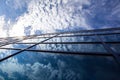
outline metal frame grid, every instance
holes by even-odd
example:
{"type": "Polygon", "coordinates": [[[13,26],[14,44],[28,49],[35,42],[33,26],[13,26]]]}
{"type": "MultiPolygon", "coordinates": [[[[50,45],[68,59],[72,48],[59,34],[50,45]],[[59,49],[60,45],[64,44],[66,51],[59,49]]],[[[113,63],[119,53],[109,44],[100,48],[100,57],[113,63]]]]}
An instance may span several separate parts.
{"type": "Polygon", "coordinates": [[[120,53],[115,51],[110,47],[109,48],[109,44],[120,44],[120,28],[108,28],[104,29],[100,29],[90,30],[72,31],[68,32],[52,33],[48,33],[39,35],[21,36],[23,37],[14,37],[0,38],[0,49],[11,50],[17,50],[19,51],[8,56],[1,59],[0,58],[0,62],[1,62],[9,58],[21,53],[22,52],[26,51],[39,52],[45,52],[50,53],[63,54],[78,55],[82,55],[99,56],[109,56],[113,57],[118,64],[120,64],[120,58],[119,60],[120,54],[120,53]],[[108,53],[100,52],[79,52],[75,51],[77,52],[63,51],[50,50],[46,50],[30,49],[36,46],[42,44],[79,44],[77,45],[86,44],[84,45],[93,44],[101,44],[107,52],[108,53]],[[93,41],[85,42],[87,41],[77,42],[79,41],[73,42],[46,42],[49,40],[55,38],[73,37],[80,37],[82,36],[89,36],[89,37],[93,36],[99,41],[93,41]],[[9,45],[10,44],[32,44],[29,47],[25,48],[4,48],[3,46],[9,45]],[[104,41],[101,36],[107,36],[110,35],[118,35],[118,40],[116,41],[104,41]],[[20,42],[22,41],[30,39],[42,39],[40,38],[45,39],[39,42],[20,42]]]}

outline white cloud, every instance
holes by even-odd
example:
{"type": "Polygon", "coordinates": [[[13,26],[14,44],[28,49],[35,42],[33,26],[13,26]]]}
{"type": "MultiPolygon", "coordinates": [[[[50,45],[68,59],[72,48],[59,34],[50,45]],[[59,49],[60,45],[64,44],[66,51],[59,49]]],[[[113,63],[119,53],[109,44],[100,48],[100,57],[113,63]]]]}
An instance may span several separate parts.
{"type": "Polygon", "coordinates": [[[0,76],[0,80],[5,80],[4,77],[0,76]]]}
{"type": "MultiPolygon", "coordinates": [[[[48,65],[41,64],[43,63],[36,62],[32,64],[28,63],[27,65],[27,63],[21,64],[17,61],[19,60],[15,58],[11,58],[9,59],[3,63],[1,63],[0,68],[0,70],[4,73],[8,74],[8,78],[10,78],[14,80],[18,79],[17,78],[15,74],[13,73],[17,73],[22,76],[23,74],[23,76],[27,76],[29,80],[41,80],[39,79],[44,80],[55,80],[53,79],[61,80],[63,78],[68,80],[72,79],[76,79],[76,77],[79,77],[76,75],[80,75],[78,74],[77,74],[73,71],[68,68],[66,70],[67,65],[64,61],[58,60],[58,62],[56,63],[58,63],[56,67],[58,67],[58,69],[54,69],[51,64],[51,63],[46,64],[48,65]]],[[[0,78],[2,78],[1,76],[0,78]]]]}
{"type": "Polygon", "coordinates": [[[0,64],[0,71],[1,69],[3,73],[7,73],[9,78],[15,78],[13,73],[16,72],[21,74],[22,76],[24,73],[24,65],[18,63],[18,60],[14,58],[11,58],[6,61],[0,64]]]}
{"type": "Polygon", "coordinates": [[[37,62],[32,65],[27,65],[30,67],[26,67],[30,69],[26,69],[30,71],[27,73],[27,75],[29,78],[31,80],[31,79],[36,80],[41,80],[39,79],[44,80],[52,80],[57,79],[58,80],[62,80],[63,78],[67,80],[76,80],[76,78],[80,76],[78,73],[77,75],[74,71],[73,71],[68,68],[65,67],[67,66],[66,63],[64,61],[58,60],[57,64],[58,63],[59,64],[55,67],[58,67],[58,69],[54,69],[51,65],[51,63],[47,64],[49,65],[44,65],[38,62],[37,62]],[[79,75],[79,76],[77,76],[78,75],[79,75]]]}
{"type": "Polygon", "coordinates": [[[35,63],[29,67],[26,68],[29,68],[27,69],[31,71],[27,72],[27,76],[28,76],[30,80],[32,79],[35,80],[40,80],[38,79],[45,80],[49,80],[49,76],[50,76],[52,71],[51,66],[50,64],[46,65],[44,65],[38,62],[35,63]]]}
{"type": "Polygon", "coordinates": [[[24,31],[25,27],[32,26],[30,34],[34,34],[36,30],[39,30],[43,32],[55,32],[56,29],[60,29],[62,30],[69,27],[75,27],[75,26],[83,28],[87,28],[87,29],[91,27],[86,23],[86,21],[82,11],[82,5],[84,4],[89,5],[89,1],[87,0],[79,0],[81,1],[77,0],[73,1],[74,0],[64,0],[66,1],[58,0],[51,1],[47,0],[33,0],[29,3],[28,4],[28,13],[26,13],[23,15],[17,18],[17,22],[13,25],[12,31],[11,29],[10,34],[12,36],[18,36],[25,35],[24,31]],[[80,11],[79,12],[79,13],[76,12],[80,11]],[[77,7],[76,5],[77,2],[77,7]]]}
{"type": "Polygon", "coordinates": [[[5,30],[3,29],[6,23],[5,21],[5,17],[4,16],[0,16],[0,37],[6,37],[7,35],[5,30]]]}

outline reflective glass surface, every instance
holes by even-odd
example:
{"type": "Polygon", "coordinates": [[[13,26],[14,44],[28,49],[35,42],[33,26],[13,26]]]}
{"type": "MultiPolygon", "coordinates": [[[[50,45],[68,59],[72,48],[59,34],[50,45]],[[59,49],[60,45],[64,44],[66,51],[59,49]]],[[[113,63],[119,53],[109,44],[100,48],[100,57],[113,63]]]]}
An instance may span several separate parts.
{"type": "MultiPolygon", "coordinates": [[[[120,54],[120,35],[116,34],[117,35],[91,35],[87,35],[92,33],[88,32],[87,33],[77,33],[61,34],[57,36],[55,36],[56,34],[53,35],[37,36],[30,39],[28,37],[24,37],[27,39],[20,42],[17,42],[10,44],[9,43],[3,46],[0,46],[0,80],[50,80],[120,80],[120,75],[119,77],[120,71],[120,66],[119,62],[120,54]]],[[[5,40],[8,42],[10,41],[5,40]]],[[[97,31],[96,34],[98,34],[97,31]]],[[[17,40],[12,40],[15,41],[17,40]]]]}
{"type": "Polygon", "coordinates": [[[66,51],[71,52],[69,51],[76,52],[106,52],[106,51],[102,45],[100,44],[86,44],[88,45],[84,44],[40,44],[30,49],[43,50],[47,50],[60,51],[66,51]]]}
{"type": "Polygon", "coordinates": [[[1,63],[0,62],[0,67],[2,76],[4,76],[6,80],[10,79],[11,80],[13,79],[16,80],[22,79],[29,80],[33,79],[34,80],[40,80],[38,79],[45,80],[82,80],[102,80],[100,79],[104,80],[107,79],[111,80],[113,79],[117,80],[120,78],[119,76],[120,72],[120,68],[119,67],[115,62],[112,57],[102,57],[82,56],[64,55],[60,55],[45,53],[46,54],[42,53],[35,52],[37,53],[31,52],[22,52],[22,53],[7,60],[1,63]],[[11,68],[10,70],[8,69],[11,68]],[[10,76],[7,76],[8,75],[10,76]],[[14,78],[15,76],[15,79],[14,78]]]}

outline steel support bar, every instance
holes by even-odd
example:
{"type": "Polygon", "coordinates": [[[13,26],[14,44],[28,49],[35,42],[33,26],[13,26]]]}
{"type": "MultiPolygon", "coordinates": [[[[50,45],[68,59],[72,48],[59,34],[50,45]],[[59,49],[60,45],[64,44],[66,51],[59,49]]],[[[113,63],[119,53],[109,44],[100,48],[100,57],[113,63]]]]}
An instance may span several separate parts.
{"type": "MultiPolygon", "coordinates": [[[[88,32],[86,33],[91,32],[99,32],[112,31],[112,32],[115,31],[119,32],[120,31],[120,27],[116,27],[118,28],[109,28],[99,29],[95,29],[91,30],[93,29],[89,30],[84,30],[74,31],[70,31],[66,32],[68,31],[64,32],[55,33],[51,33],[39,34],[42,35],[46,35],[47,34],[51,35],[55,34],[53,35],[58,34],[63,34],[76,33],[81,33],[88,32]]],[[[34,36],[38,36],[40,35],[36,35],[34,36]]]]}
{"type": "Polygon", "coordinates": [[[26,48],[20,49],[22,48],[0,48],[1,49],[15,50],[19,50],[19,51],[15,53],[1,59],[0,58],[0,62],[5,60],[18,54],[25,51],[40,52],[52,53],[65,54],[81,55],[101,56],[110,56],[114,57],[114,58],[120,65],[120,61],[119,58],[120,54],[117,52],[116,52],[110,48],[107,44],[120,44],[119,40],[117,43],[117,41],[113,42],[104,42],[101,38],[101,36],[112,35],[119,35],[120,33],[120,26],[119,28],[115,28],[103,29],[87,30],[75,31],[64,32],[56,33],[48,33],[44,34],[36,35],[23,36],[23,39],[22,39],[19,37],[13,37],[1,38],[0,37],[1,41],[6,40],[7,42],[3,44],[0,45],[0,47],[11,44],[34,44],[26,48]],[[99,44],[103,45],[103,46],[107,51],[107,53],[93,52],[73,52],[63,51],[59,51],[43,50],[31,50],[30,48],[34,47],[35,46],[40,44],[99,44]],[[98,42],[46,42],[46,41],[51,39],[55,37],[80,37],[82,36],[88,36],[92,37],[90,36],[95,36],[96,39],[96,37],[98,38],[98,42]],[[43,41],[37,43],[35,42],[30,43],[28,42],[29,43],[25,42],[20,42],[20,41],[28,39],[34,39],[37,38],[48,38],[43,40],[43,41]],[[60,34],[62,35],[59,35],[60,34]],[[11,41],[12,40],[14,41],[11,41]]]}
{"type": "MultiPolygon", "coordinates": [[[[36,36],[28,36],[26,37],[22,37],[22,39],[20,38],[21,39],[18,38],[17,40],[10,42],[9,41],[0,45],[0,47],[5,46],[10,44],[14,44],[18,42],[20,42],[24,40],[34,38],[36,36]]],[[[10,38],[11,38],[11,37],[10,36],[10,38]]],[[[12,36],[12,38],[13,38],[13,37],[12,36]]]]}
{"type": "MultiPolygon", "coordinates": [[[[103,44],[100,42],[45,42],[43,43],[39,43],[42,44],[103,44]]],[[[17,42],[19,43],[15,43],[18,44],[36,44],[38,42],[17,42]]],[[[104,42],[107,44],[120,44],[120,42],[104,42]]]]}
{"type": "Polygon", "coordinates": [[[119,55],[108,46],[102,39],[102,38],[97,35],[95,36],[99,39],[97,40],[100,40],[104,48],[105,48],[107,52],[112,54],[114,59],[115,59],[118,64],[120,65],[120,62],[119,55]]]}
{"type": "Polygon", "coordinates": [[[53,38],[54,37],[58,36],[60,34],[58,34],[54,36],[46,39],[33,45],[26,48],[22,49],[19,51],[15,53],[1,59],[0,58],[0,62],[4,61],[5,60],[18,54],[25,51],[26,50],[31,48],[39,44],[40,43],[42,43],[48,40],[53,38]]]}
{"type": "MultiPolygon", "coordinates": [[[[74,34],[74,33],[81,33],[81,32],[83,33],[83,32],[86,32],[87,34],[84,35],[84,34],[79,34],[79,35],[76,35],[76,36],[85,36],[86,35],[86,36],[89,36],[89,35],[94,35],[94,34],[88,34],[88,32],[96,32],[99,31],[100,33],[97,34],[97,33],[94,33],[98,35],[112,35],[112,34],[120,34],[119,30],[120,31],[120,27],[117,28],[95,29],[95,30],[80,30],[81,31],[61,32],[61,33],[45,33],[45,34],[40,34],[40,35],[29,35],[29,36],[22,36],[23,38],[27,38],[27,39],[32,37],[37,37],[37,36],[44,36],[44,35],[69,34],[70,33],[74,34]],[[108,33],[101,33],[101,32],[104,32],[104,31],[113,31],[109,33],[109,32],[108,33]],[[113,32],[115,30],[116,32],[113,32]]],[[[16,36],[16,37],[7,37],[7,38],[0,38],[1,39],[17,38],[17,39],[21,38],[19,36],[16,36]]],[[[59,36],[62,37],[62,36],[59,36]]],[[[75,35],[74,35],[75,36],[75,35]]]]}
{"type": "MultiPolygon", "coordinates": [[[[63,34],[76,33],[81,33],[86,32],[84,33],[93,32],[101,32],[99,33],[107,31],[113,31],[111,32],[116,31],[116,34],[118,32],[119,34],[120,30],[120,27],[116,27],[118,28],[109,28],[99,29],[95,29],[91,30],[93,29],[89,30],[83,30],[75,31],[71,31],[67,32],[69,31],[63,32],[51,33],[47,33],[38,35],[34,35],[24,36],[21,37],[27,37],[31,36],[34,37],[39,36],[50,35],[63,34]]],[[[9,38],[15,38],[13,37],[6,37],[9,38]]],[[[14,37],[18,37],[20,36],[16,36],[14,37]]],[[[0,39],[1,39],[1,38],[0,37],[0,39]]],[[[2,37],[2,39],[3,39],[3,38],[2,37]]]]}
{"type": "MultiPolygon", "coordinates": [[[[56,36],[59,37],[73,37],[86,36],[94,36],[95,34],[94,32],[94,34],[90,33],[91,34],[85,33],[87,34],[74,34],[68,35],[56,36]]],[[[113,33],[97,33],[97,35],[103,36],[106,35],[120,35],[120,33],[118,31],[117,33],[115,32],[113,33]]],[[[49,38],[47,37],[42,37],[44,36],[40,37],[42,36],[38,37],[40,36],[36,37],[37,38],[49,38]]]]}
{"type": "MultiPolygon", "coordinates": [[[[66,51],[59,51],[45,50],[35,50],[31,49],[27,49],[24,51],[37,52],[41,52],[52,53],[61,54],[65,54],[69,55],[67,54],[76,55],[82,55],[95,56],[111,56],[112,58],[113,55],[109,53],[101,52],[72,52],[68,51],[70,52],[66,51]]],[[[23,50],[20,48],[0,48],[1,49],[15,50],[23,50]]],[[[119,55],[120,57],[120,54],[119,55]]]]}

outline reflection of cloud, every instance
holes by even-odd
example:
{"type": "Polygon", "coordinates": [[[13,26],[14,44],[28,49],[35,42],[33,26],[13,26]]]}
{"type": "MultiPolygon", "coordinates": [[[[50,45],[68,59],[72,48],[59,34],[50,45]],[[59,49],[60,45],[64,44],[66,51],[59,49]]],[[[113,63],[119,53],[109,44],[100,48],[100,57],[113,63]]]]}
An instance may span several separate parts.
{"type": "Polygon", "coordinates": [[[0,80],[5,80],[4,77],[0,76],[0,80]]]}
{"type": "Polygon", "coordinates": [[[49,76],[50,76],[52,71],[51,68],[50,64],[46,65],[41,64],[37,62],[32,65],[28,67],[27,67],[29,71],[29,73],[27,70],[27,75],[30,79],[37,80],[41,79],[42,80],[49,80],[49,76]]]}
{"type": "Polygon", "coordinates": [[[16,72],[21,74],[21,76],[24,72],[24,66],[18,63],[17,59],[13,58],[11,58],[6,61],[0,64],[0,71],[1,69],[3,73],[7,73],[8,75],[8,77],[13,78],[15,77],[14,74],[16,72]]]}
{"type": "Polygon", "coordinates": [[[61,79],[70,80],[77,80],[75,79],[79,78],[80,75],[75,73],[75,72],[69,69],[66,69],[66,67],[67,67],[65,62],[60,60],[58,60],[58,65],[55,67],[58,67],[58,69],[54,69],[51,65],[51,63],[47,64],[49,65],[44,65],[40,63],[37,62],[32,65],[27,65],[30,67],[26,67],[29,69],[26,69],[30,71],[27,73],[27,77],[28,75],[30,79],[37,80],[41,80],[39,79],[44,80],[63,80],[61,79]]]}
{"type": "Polygon", "coordinates": [[[67,79],[76,79],[76,77],[78,77],[76,73],[68,68],[67,70],[66,68],[67,66],[65,62],[60,60],[58,60],[58,62],[56,63],[58,63],[56,67],[59,67],[55,69],[52,65],[51,63],[45,64],[47,65],[37,62],[36,62],[32,64],[28,63],[24,64],[21,64],[19,63],[17,58],[11,58],[9,59],[3,63],[1,63],[0,68],[0,70],[4,73],[8,75],[8,78],[15,80],[19,78],[18,77],[20,76],[16,75],[16,73],[20,75],[21,76],[25,76],[29,79],[27,80],[41,80],[39,79],[44,80],[52,80],[56,79],[54,80],[58,79],[57,80],[65,79],[69,80],[67,79]]]}

